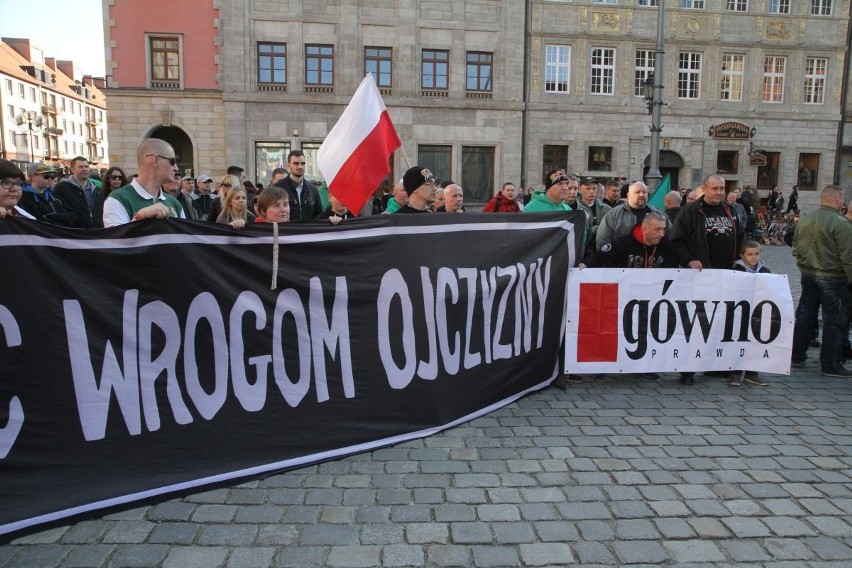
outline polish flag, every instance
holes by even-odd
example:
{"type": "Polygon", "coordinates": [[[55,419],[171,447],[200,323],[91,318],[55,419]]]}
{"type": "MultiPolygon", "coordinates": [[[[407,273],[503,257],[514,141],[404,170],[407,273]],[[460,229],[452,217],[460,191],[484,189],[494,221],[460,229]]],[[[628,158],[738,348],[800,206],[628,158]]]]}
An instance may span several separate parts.
{"type": "Polygon", "coordinates": [[[325,139],[317,153],[317,166],[327,182],[329,191],[354,214],[358,214],[371,195],[390,171],[388,158],[401,144],[372,74],[368,72],[339,120],[325,139]]]}

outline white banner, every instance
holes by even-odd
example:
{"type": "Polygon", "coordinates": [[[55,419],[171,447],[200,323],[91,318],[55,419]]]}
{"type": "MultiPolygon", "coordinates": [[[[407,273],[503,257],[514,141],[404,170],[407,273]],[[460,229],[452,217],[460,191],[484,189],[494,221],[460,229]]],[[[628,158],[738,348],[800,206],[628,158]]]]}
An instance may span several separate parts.
{"type": "Polygon", "coordinates": [[[789,374],[794,321],[794,308],[787,275],[751,274],[730,270],[658,269],[587,269],[570,269],[567,288],[566,373],[624,373],[743,370],[789,374]]]}

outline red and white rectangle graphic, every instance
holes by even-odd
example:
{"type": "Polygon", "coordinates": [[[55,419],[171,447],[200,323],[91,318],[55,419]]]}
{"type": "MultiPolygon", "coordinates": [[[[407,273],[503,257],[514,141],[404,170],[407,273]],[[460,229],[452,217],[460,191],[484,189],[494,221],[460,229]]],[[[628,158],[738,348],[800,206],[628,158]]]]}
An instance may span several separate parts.
{"type": "Polygon", "coordinates": [[[568,282],[565,371],[569,373],[623,373],[749,370],[789,374],[794,320],[794,310],[787,275],[761,274],[757,275],[724,270],[652,269],[571,269],[568,282]]]}

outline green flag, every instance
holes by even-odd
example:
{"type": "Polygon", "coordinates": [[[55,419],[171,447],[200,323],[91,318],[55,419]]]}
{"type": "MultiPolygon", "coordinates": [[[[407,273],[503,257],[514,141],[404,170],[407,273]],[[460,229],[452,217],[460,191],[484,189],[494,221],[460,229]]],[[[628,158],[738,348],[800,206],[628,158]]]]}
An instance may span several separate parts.
{"type": "Polygon", "coordinates": [[[671,189],[670,173],[667,173],[660,182],[652,196],[648,199],[648,204],[654,207],[660,211],[665,211],[665,205],[664,200],[665,196],[671,189]]]}

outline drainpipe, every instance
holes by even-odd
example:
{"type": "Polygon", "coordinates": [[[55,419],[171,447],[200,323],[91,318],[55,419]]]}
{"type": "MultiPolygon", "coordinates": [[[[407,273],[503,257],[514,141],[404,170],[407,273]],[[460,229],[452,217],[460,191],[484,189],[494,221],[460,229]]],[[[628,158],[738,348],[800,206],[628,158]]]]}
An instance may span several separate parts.
{"type": "Polygon", "coordinates": [[[849,59],[852,54],[852,16],[847,23],[846,64],[844,68],[842,80],[840,109],[841,115],[838,127],[836,143],[835,164],[833,182],[836,186],[840,184],[840,172],[842,160],[843,137],[846,121],[848,94],[848,85],[850,70],[850,63],[849,59]]]}
{"type": "Polygon", "coordinates": [[[523,100],[522,123],[521,146],[521,163],[520,186],[522,193],[527,186],[527,137],[529,104],[530,92],[530,65],[531,33],[530,29],[531,21],[531,16],[532,0],[525,1],[524,36],[524,60],[523,83],[523,100]]]}

